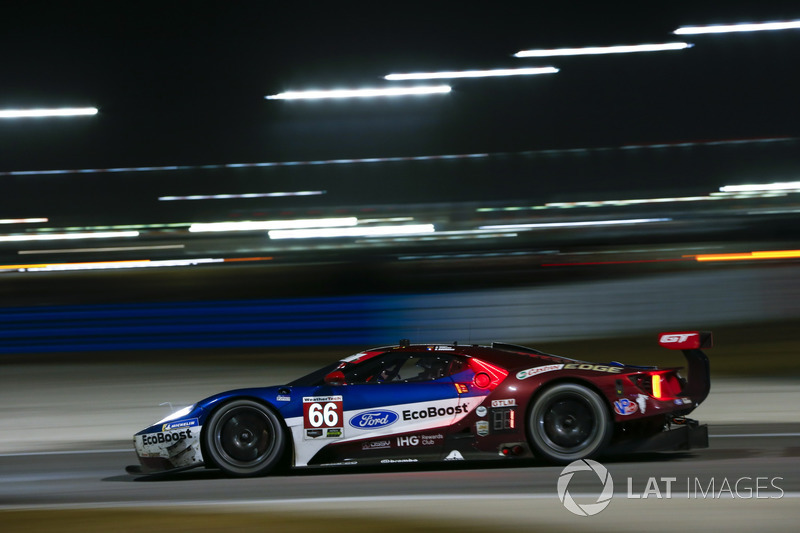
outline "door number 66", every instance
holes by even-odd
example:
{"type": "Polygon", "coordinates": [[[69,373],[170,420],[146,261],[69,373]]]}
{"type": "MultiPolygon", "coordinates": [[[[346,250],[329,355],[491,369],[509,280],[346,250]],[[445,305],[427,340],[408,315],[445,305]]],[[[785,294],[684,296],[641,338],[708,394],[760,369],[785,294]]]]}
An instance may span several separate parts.
{"type": "Polygon", "coordinates": [[[308,422],[311,427],[316,428],[323,426],[328,427],[339,427],[339,415],[336,403],[329,402],[324,404],[316,403],[311,404],[308,409],[308,422]]]}

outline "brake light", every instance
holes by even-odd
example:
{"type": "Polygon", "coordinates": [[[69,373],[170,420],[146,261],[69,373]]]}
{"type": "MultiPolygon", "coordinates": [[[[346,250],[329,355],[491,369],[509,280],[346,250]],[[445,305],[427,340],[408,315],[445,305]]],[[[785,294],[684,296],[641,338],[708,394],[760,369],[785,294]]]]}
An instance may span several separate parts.
{"type": "Polygon", "coordinates": [[[661,380],[661,376],[655,373],[652,377],[652,396],[657,399],[661,399],[662,395],[661,380]]]}
{"type": "Polygon", "coordinates": [[[630,376],[631,381],[642,391],[656,399],[663,400],[680,397],[682,393],[683,385],[679,377],[674,370],[661,370],[639,374],[634,376],[630,376]]]}

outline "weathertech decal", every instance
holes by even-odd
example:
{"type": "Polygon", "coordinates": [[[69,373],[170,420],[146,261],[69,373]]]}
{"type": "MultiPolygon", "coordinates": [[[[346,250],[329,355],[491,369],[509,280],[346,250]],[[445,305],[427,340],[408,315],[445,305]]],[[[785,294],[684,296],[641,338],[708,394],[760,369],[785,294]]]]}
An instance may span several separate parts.
{"type": "Polygon", "coordinates": [[[565,366],[562,364],[552,364],[550,365],[541,366],[518,372],[516,376],[518,380],[522,380],[533,376],[548,372],[562,369],[565,366]]]}

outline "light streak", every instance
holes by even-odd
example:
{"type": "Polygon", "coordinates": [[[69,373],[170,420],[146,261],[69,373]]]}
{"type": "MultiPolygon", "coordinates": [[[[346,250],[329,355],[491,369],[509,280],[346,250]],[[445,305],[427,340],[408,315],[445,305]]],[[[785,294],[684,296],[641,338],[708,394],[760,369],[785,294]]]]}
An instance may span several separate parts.
{"type": "Polygon", "coordinates": [[[14,235],[0,235],[0,242],[15,242],[38,241],[67,240],[90,239],[123,238],[139,237],[139,231],[119,231],[117,232],[100,232],[78,233],[47,233],[14,235]]]}
{"type": "Polygon", "coordinates": [[[313,219],[279,220],[257,221],[226,222],[208,223],[197,223],[190,225],[189,232],[219,232],[242,231],[261,231],[333,227],[354,226],[358,224],[358,219],[354,217],[345,217],[341,218],[313,219]]]}
{"type": "Polygon", "coordinates": [[[514,57],[522,58],[535,57],[551,57],[612,54],[652,52],[683,50],[691,47],[694,45],[683,42],[671,42],[673,43],[625,45],[594,47],[522,50],[514,54],[514,57]]]}
{"type": "Polygon", "coordinates": [[[505,158],[512,156],[530,157],[545,156],[580,155],[613,151],[661,149],[677,148],[758,144],[798,141],[799,137],[775,137],[771,138],[741,139],[726,139],[711,141],[692,141],[673,143],[643,144],[586,148],[548,149],[507,152],[452,154],[412,156],[401,156],[295,161],[279,161],[193,165],[150,166],[71,169],[0,171],[0,177],[23,176],[37,176],[112,173],[157,172],[215,170],[258,168],[277,168],[303,166],[315,166],[361,164],[472,159],[505,158]]]}
{"type": "Polygon", "coordinates": [[[183,201],[206,200],[248,199],[257,198],[313,196],[322,195],[326,194],[326,191],[295,191],[293,192],[250,193],[238,194],[225,194],[203,195],[171,196],[163,196],[158,198],[159,201],[183,201]]]}
{"type": "Polygon", "coordinates": [[[673,33],[677,35],[688,35],[713,34],[739,32],[769,31],[793,29],[800,29],[800,19],[794,21],[747,23],[727,24],[696,26],[686,26],[676,29],[673,33]]]}
{"type": "Polygon", "coordinates": [[[338,89],[340,90],[324,90],[290,91],[273,95],[266,96],[265,98],[271,100],[325,99],[356,98],[389,97],[415,95],[413,96],[440,94],[445,94],[451,92],[451,87],[446,86],[418,87],[392,88],[338,89]]]}
{"type": "Polygon", "coordinates": [[[800,250],[779,250],[777,251],[759,251],[740,253],[712,254],[702,254],[684,257],[692,257],[699,262],[726,261],[743,261],[760,260],[783,259],[796,259],[800,258],[800,250]]]}
{"type": "Polygon", "coordinates": [[[407,225],[380,226],[368,227],[330,228],[301,229],[293,230],[276,230],[268,232],[271,239],[297,239],[320,238],[353,237],[385,236],[396,235],[413,235],[429,233],[433,233],[435,229],[433,224],[411,224],[407,225]]]}
{"type": "Polygon", "coordinates": [[[85,108],[55,108],[47,109],[43,108],[37,109],[14,109],[0,110],[0,118],[12,119],[15,118],[33,118],[54,117],[77,116],[90,116],[98,114],[98,109],[93,107],[85,108]]]}
{"type": "Polygon", "coordinates": [[[383,78],[391,81],[410,80],[445,79],[468,78],[497,77],[527,75],[533,75],[558,73],[560,69],[552,67],[531,67],[527,68],[502,69],[480,70],[430,72],[390,74],[383,78]]]}
{"type": "Polygon", "coordinates": [[[588,221],[563,222],[543,223],[530,223],[482,226],[478,229],[485,230],[517,230],[574,227],[601,226],[626,225],[660,222],[667,222],[673,220],[670,218],[640,218],[638,219],[604,220],[588,221]]]}

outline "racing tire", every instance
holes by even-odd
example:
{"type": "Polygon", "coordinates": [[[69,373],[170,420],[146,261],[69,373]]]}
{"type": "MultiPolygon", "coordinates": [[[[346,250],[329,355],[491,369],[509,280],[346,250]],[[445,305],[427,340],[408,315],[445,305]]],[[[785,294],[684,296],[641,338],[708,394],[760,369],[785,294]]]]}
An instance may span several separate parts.
{"type": "Polygon", "coordinates": [[[561,383],[544,390],[535,400],[531,408],[528,420],[528,434],[535,455],[552,463],[565,464],[577,460],[596,456],[608,445],[613,433],[613,420],[605,403],[599,395],[585,386],[574,383],[561,383]]]}
{"type": "Polygon", "coordinates": [[[239,399],[223,405],[210,416],[205,425],[203,438],[204,450],[210,461],[227,475],[237,477],[250,477],[264,475],[272,471],[284,456],[286,445],[286,431],[281,420],[272,410],[257,402],[245,399],[239,399]]]}

